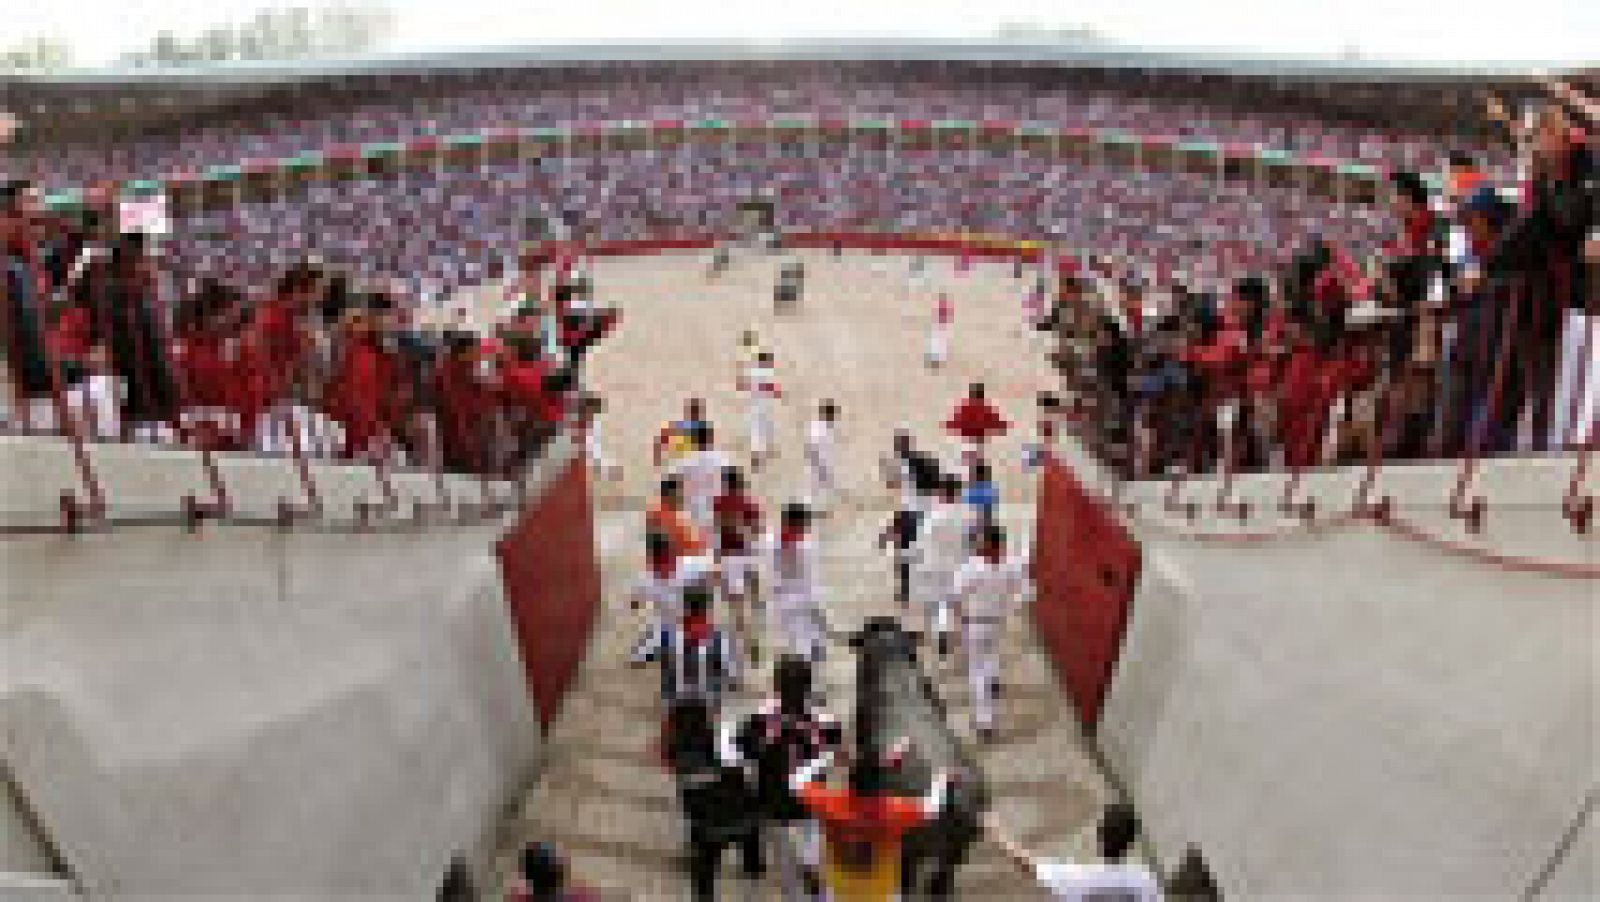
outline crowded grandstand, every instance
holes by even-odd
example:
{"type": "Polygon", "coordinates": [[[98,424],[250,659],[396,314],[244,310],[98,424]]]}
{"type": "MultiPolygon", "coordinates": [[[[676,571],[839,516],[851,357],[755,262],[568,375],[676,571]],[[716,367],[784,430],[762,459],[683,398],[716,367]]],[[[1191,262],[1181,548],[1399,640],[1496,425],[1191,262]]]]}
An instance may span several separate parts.
{"type": "MultiPolygon", "coordinates": [[[[78,386],[97,351],[129,386],[129,427],[149,422],[143,382],[202,386],[211,374],[178,371],[210,356],[160,351],[244,339],[256,314],[297,293],[321,294],[313,321],[330,334],[351,309],[397,310],[402,320],[473,287],[507,280],[528,243],[570,235],[587,242],[734,237],[742,201],[769,202],[778,232],[966,233],[1045,243],[1074,268],[1044,267],[1062,294],[1093,275],[1095,296],[1114,295],[1110,341],[1124,346],[1101,386],[1127,386],[1136,356],[1145,408],[1235,396],[1239,377],[1259,392],[1288,370],[1299,394],[1345,395],[1401,369],[1430,368],[1409,393],[1428,412],[1483,402],[1500,328],[1455,329],[1476,308],[1446,276],[1470,259],[1501,275],[1539,270],[1523,239],[1498,241],[1515,222],[1562,243],[1561,301],[1539,305],[1512,327],[1515,353],[1530,355],[1535,384],[1502,391],[1500,419],[1515,420],[1525,399],[1533,402],[1532,448],[1581,444],[1593,406],[1569,389],[1588,343],[1561,342],[1586,304],[1579,251],[1586,234],[1586,150],[1529,143],[1523,163],[1573,175],[1542,182],[1516,163],[1515,135],[1484,113],[1452,120],[1458,131],[1425,135],[1383,126],[1387,114],[1430,94],[1459,114],[1472,100],[1516,103],[1489,93],[1505,76],[1422,72],[1377,95],[1368,73],[1287,67],[1273,78],[1200,59],[1193,69],[1108,67],[1093,60],[963,63],[902,61],[590,64],[432,61],[425,70],[281,73],[232,97],[196,77],[202,125],[169,120],[186,101],[184,76],[112,90],[51,80],[17,84],[18,107],[45,122],[70,103],[132,111],[114,135],[71,135],[71,119],[22,138],[9,200],[9,247],[38,289],[14,304],[13,383],[26,399],[45,396],[47,370],[78,386]],[[136,268],[158,329],[136,363],[103,348],[121,328],[94,315],[90,296],[114,279],[72,267],[85,245],[110,246],[118,198],[131,193],[164,195],[174,209],[159,266],[123,253],[100,258],[136,268]],[[1388,352],[1343,387],[1319,387],[1353,352],[1349,306],[1383,307],[1388,352]],[[1552,187],[1564,218],[1549,224],[1516,217],[1517,182],[1552,187]],[[46,195],[85,214],[51,217],[31,212],[46,195]],[[1492,222],[1472,243],[1465,234],[1467,210],[1492,222]],[[35,301],[71,284],[74,299],[56,308],[35,301]],[[1296,341],[1318,362],[1289,362],[1296,341]],[[289,273],[316,260],[317,276],[289,273]]],[[[1463,451],[1462,438],[1436,422],[1396,448],[1412,456],[1463,451]]],[[[1583,114],[1553,104],[1534,128],[1581,135],[1583,114]]],[[[1142,471],[1158,471],[1189,438],[1176,436],[1145,450],[1142,471]]],[[[251,418],[266,405],[200,397],[191,405],[251,418]]],[[[446,358],[437,335],[403,342],[430,369],[446,358]]],[[[1262,428],[1245,415],[1239,429],[1301,429],[1295,418],[1262,428]]],[[[180,402],[161,400],[153,419],[173,420],[180,402]]],[[[1322,454],[1301,447],[1292,459],[1314,463],[1322,454]]]]}

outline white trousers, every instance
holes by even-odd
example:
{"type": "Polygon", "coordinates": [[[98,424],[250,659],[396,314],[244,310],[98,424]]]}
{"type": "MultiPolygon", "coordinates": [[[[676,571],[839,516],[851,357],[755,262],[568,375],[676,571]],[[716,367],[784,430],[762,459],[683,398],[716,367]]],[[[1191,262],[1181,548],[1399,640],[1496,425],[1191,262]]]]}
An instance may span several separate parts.
{"type": "Polygon", "coordinates": [[[941,364],[947,361],[951,339],[951,328],[947,325],[936,325],[930,333],[927,351],[927,358],[930,363],[941,364]]]}
{"type": "Polygon", "coordinates": [[[979,729],[989,729],[993,727],[995,712],[994,690],[1000,671],[999,641],[1002,627],[999,623],[969,622],[964,625],[964,650],[972,701],[974,725],[979,729]]]}
{"type": "Polygon", "coordinates": [[[759,458],[765,458],[773,440],[774,427],[770,401],[764,400],[751,402],[748,414],[749,442],[752,455],[759,458]]]}
{"type": "Polygon", "coordinates": [[[803,875],[807,869],[814,871],[820,867],[822,839],[819,826],[814,819],[802,819],[778,825],[770,838],[774,847],[774,864],[777,870],[782,897],[787,902],[810,902],[803,875]]]}
{"type": "Polygon", "coordinates": [[[914,566],[913,571],[914,582],[913,596],[922,608],[924,619],[924,628],[930,636],[945,634],[951,631],[952,599],[954,584],[954,568],[933,564],[914,566]]]}
{"type": "Polygon", "coordinates": [[[722,583],[725,594],[747,597],[750,593],[752,582],[758,571],[757,559],[748,554],[725,554],[719,560],[722,583]]]}
{"type": "Polygon", "coordinates": [[[810,484],[808,498],[812,507],[819,511],[827,510],[833,501],[837,486],[833,465],[829,460],[808,455],[807,466],[810,484]]]}
{"type": "Polygon", "coordinates": [[[85,439],[111,440],[121,437],[120,404],[122,389],[121,380],[112,375],[90,375],[77,385],[65,391],[66,402],[73,418],[78,422],[85,439]]]}
{"type": "MultiPolygon", "coordinates": [[[[28,432],[53,432],[59,428],[60,421],[54,399],[48,396],[23,399],[20,408],[13,411],[13,416],[17,426],[28,432]]],[[[70,399],[68,405],[70,417],[70,399]]]]}
{"type": "Polygon", "coordinates": [[[1565,323],[1554,404],[1550,441],[1551,447],[1580,446],[1596,438],[1596,421],[1600,416],[1600,317],[1591,317],[1580,311],[1569,311],[1565,323]]]}

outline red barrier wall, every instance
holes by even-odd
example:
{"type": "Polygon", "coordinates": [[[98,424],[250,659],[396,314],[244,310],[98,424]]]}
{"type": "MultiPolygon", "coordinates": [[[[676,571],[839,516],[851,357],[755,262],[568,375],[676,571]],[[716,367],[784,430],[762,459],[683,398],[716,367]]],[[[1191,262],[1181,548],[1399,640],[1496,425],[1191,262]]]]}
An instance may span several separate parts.
{"type": "MultiPolygon", "coordinates": [[[[787,248],[827,248],[838,245],[845,249],[946,254],[950,255],[965,254],[976,258],[1003,259],[1020,258],[1027,262],[1037,262],[1042,252],[1037,242],[929,235],[905,235],[836,231],[786,234],[782,238],[787,248]]],[[[596,257],[639,255],[669,250],[700,250],[709,248],[727,236],[694,235],[597,242],[581,246],[581,252],[596,257]]],[[[546,242],[530,249],[523,255],[524,269],[536,270],[559,255],[580,250],[578,245],[562,242],[546,242]]]]}
{"type": "Polygon", "coordinates": [[[1040,640],[1051,657],[1065,692],[1074,701],[1082,724],[1088,732],[1096,729],[1121,649],[1141,565],[1141,549],[1105,503],[1092,496],[1063,463],[1049,459],[1042,469],[1033,555],[1034,578],[1037,592],[1033,613],[1040,640]]]}
{"type": "Polygon", "coordinates": [[[508,604],[530,691],[545,726],[550,723],[587,650],[602,591],[595,546],[592,509],[583,454],[578,454],[563,473],[548,482],[542,496],[526,506],[516,524],[497,542],[496,549],[508,604]]]}

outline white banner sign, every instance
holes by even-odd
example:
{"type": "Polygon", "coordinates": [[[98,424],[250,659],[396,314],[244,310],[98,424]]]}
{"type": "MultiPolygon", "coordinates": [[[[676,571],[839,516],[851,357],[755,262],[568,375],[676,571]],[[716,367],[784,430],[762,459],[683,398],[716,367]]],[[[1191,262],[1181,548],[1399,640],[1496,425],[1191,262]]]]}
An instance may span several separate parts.
{"type": "Polygon", "coordinates": [[[139,232],[153,236],[168,236],[171,230],[167,199],[164,194],[155,194],[146,197],[124,200],[119,203],[119,230],[124,233],[139,232]]]}

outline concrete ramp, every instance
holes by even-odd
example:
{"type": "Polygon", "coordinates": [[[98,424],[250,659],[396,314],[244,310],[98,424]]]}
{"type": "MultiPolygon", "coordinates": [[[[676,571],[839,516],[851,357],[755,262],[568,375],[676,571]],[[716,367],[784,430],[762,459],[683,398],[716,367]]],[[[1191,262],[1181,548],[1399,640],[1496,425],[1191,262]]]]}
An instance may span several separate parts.
{"type": "MultiPolygon", "coordinates": [[[[0,625],[0,757],[49,843],[90,895],[281,894],[323,898],[361,893],[391,898],[430,897],[452,857],[485,849],[504,803],[532,778],[542,744],[492,552],[504,523],[486,522],[357,532],[308,526],[285,532],[259,526],[208,524],[192,536],[173,526],[122,527],[75,536],[23,536],[0,543],[0,568],[6,575],[0,625]]],[[[5,869],[28,858],[24,843],[7,840],[5,869]]]]}
{"type": "MultiPolygon", "coordinates": [[[[1106,758],[1137,801],[1158,848],[1171,857],[1190,841],[1201,843],[1226,890],[1241,896],[1514,898],[1534,889],[1590,897],[1597,893],[1593,828],[1578,817],[1600,781],[1597,724],[1600,583],[1515,571],[1360,522],[1260,541],[1196,541],[1184,531],[1220,529],[1214,513],[1191,525],[1160,513],[1161,486],[1134,486],[1127,497],[1144,499],[1131,521],[1144,553],[1144,569],[1099,735],[1106,758]]],[[[1491,472],[1486,493],[1500,501],[1483,536],[1468,540],[1449,516],[1401,505],[1400,512],[1467,544],[1512,553],[1543,549],[1564,562],[1594,565],[1600,541],[1573,536],[1559,513],[1544,505],[1518,505],[1515,474],[1491,472]]],[[[1406,483],[1433,482],[1418,498],[1446,498],[1453,470],[1411,468],[1406,483]]]]}

